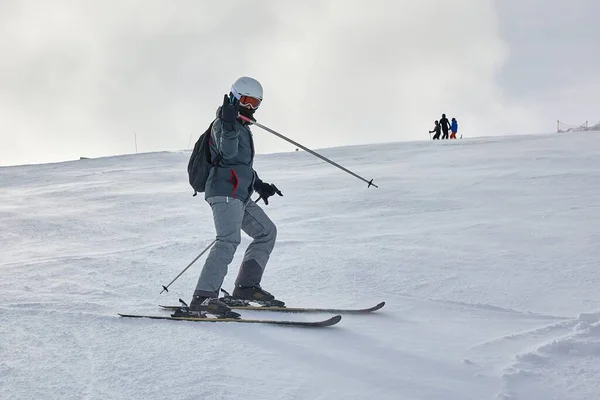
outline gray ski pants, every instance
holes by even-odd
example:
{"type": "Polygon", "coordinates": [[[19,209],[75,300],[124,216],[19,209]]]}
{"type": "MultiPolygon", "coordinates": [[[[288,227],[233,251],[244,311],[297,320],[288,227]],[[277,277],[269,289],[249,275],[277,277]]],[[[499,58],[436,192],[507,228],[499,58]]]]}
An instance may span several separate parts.
{"type": "Polygon", "coordinates": [[[206,199],[212,209],[216,236],[216,242],[210,251],[208,255],[198,281],[194,294],[201,296],[217,297],[227,272],[229,266],[241,241],[241,230],[253,239],[244,255],[235,284],[246,286],[252,286],[260,283],[265,268],[275,244],[277,233],[276,226],[260,207],[250,199],[245,203],[238,199],[222,196],[217,196],[206,199]]]}

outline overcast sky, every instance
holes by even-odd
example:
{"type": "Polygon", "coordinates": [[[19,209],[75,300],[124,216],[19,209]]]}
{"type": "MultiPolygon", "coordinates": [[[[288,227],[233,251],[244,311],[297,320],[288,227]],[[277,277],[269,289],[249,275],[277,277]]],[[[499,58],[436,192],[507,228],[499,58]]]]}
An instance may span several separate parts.
{"type": "MultiPolygon", "coordinates": [[[[39,163],[135,152],[134,134],[139,152],[186,149],[206,129],[233,80],[246,74],[262,82],[266,98],[256,116],[259,122],[312,148],[406,140],[427,140],[434,121],[443,113],[458,119],[463,136],[553,132],[558,118],[572,124],[600,121],[600,0],[255,0],[251,1],[139,0],[68,1],[0,0],[0,165],[39,163]]],[[[256,127],[254,131],[258,153],[293,150],[293,146],[256,127]]]]}

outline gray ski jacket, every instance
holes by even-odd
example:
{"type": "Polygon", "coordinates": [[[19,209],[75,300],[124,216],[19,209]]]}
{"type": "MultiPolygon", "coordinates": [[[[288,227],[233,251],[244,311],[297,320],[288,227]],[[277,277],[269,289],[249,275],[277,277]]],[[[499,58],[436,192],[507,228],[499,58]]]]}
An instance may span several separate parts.
{"type": "Polygon", "coordinates": [[[213,161],[219,154],[221,159],[217,166],[211,168],[206,184],[205,199],[216,196],[226,196],[236,198],[244,202],[248,200],[254,191],[253,187],[257,176],[253,168],[253,162],[255,154],[253,139],[249,126],[237,121],[233,124],[224,123],[218,116],[220,111],[220,106],[217,110],[217,118],[214,122],[211,131],[211,138],[209,145],[213,161]]]}

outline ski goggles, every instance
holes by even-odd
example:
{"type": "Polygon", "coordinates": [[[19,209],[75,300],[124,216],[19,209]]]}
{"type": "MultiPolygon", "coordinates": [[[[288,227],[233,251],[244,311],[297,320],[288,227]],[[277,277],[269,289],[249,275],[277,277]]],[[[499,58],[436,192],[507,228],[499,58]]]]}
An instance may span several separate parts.
{"type": "Polygon", "coordinates": [[[241,95],[239,101],[240,105],[244,107],[250,107],[255,110],[260,106],[261,102],[261,100],[256,98],[244,95],[241,95]]]}

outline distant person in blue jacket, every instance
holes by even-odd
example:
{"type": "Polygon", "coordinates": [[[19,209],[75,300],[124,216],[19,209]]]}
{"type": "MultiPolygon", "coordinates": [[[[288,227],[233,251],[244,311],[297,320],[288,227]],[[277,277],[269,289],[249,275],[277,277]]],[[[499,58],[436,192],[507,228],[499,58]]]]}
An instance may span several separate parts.
{"type": "Polygon", "coordinates": [[[456,139],[456,134],[458,130],[458,124],[456,119],[452,117],[451,122],[451,132],[450,139],[456,139]]]}

